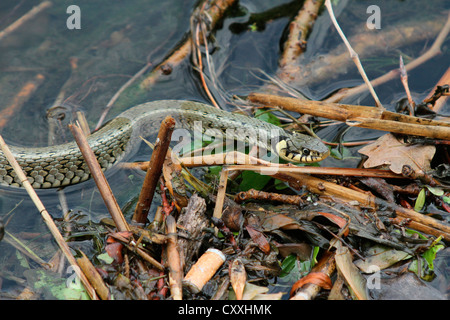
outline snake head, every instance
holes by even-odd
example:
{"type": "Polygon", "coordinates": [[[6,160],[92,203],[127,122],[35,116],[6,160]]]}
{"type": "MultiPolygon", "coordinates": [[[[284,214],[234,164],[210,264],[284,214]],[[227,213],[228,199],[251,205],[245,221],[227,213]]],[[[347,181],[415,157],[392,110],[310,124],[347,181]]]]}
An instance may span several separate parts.
{"type": "Polygon", "coordinates": [[[296,133],[291,133],[285,136],[281,136],[278,143],[276,145],[276,150],[280,158],[281,158],[290,162],[301,163],[311,163],[321,161],[327,157],[330,153],[329,149],[319,140],[310,136],[305,135],[296,133]]]}

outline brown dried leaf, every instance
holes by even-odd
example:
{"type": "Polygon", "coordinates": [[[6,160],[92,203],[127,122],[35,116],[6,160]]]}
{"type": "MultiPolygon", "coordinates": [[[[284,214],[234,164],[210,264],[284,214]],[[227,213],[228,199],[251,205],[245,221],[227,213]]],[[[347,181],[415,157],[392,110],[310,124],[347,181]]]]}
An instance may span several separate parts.
{"type": "Polygon", "coordinates": [[[123,261],[122,248],[123,250],[123,244],[119,242],[113,242],[115,243],[110,243],[106,245],[105,250],[110,257],[114,259],[117,263],[121,264],[123,261]]]}
{"type": "Polygon", "coordinates": [[[229,275],[230,277],[230,282],[232,286],[236,296],[237,301],[238,300],[242,300],[245,286],[246,286],[247,275],[245,269],[244,265],[240,259],[235,259],[230,265],[229,275]]]}
{"type": "Polygon", "coordinates": [[[341,229],[345,227],[346,227],[346,229],[343,234],[345,236],[347,236],[349,232],[349,227],[348,229],[347,221],[343,218],[333,214],[324,212],[316,212],[316,213],[325,217],[329,220],[338,225],[341,229]],[[347,228],[346,226],[347,224],[347,228]]]}
{"type": "Polygon", "coordinates": [[[246,225],[246,229],[252,239],[258,246],[263,253],[268,254],[269,254],[271,249],[269,243],[263,233],[262,233],[254,228],[250,225],[246,225]]]}
{"type": "Polygon", "coordinates": [[[344,278],[346,283],[352,290],[351,290],[355,297],[359,300],[368,300],[366,289],[366,281],[362,275],[360,274],[359,270],[352,261],[352,256],[347,247],[343,247],[340,242],[336,242],[336,249],[337,247],[335,258],[337,268],[344,278]]]}
{"type": "Polygon", "coordinates": [[[279,213],[268,213],[268,214],[262,217],[261,216],[262,223],[262,227],[263,227],[265,231],[271,231],[279,229],[290,230],[294,229],[298,229],[302,230],[301,226],[299,224],[295,219],[283,214],[279,213]]]}
{"type": "Polygon", "coordinates": [[[306,276],[302,278],[295,283],[294,284],[291,289],[290,294],[291,298],[295,293],[296,291],[306,284],[310,283],[313,284],[317,285],[327,290],[330,290],[332,286],[332,282],[329,276],[322,272],[311,272],[306,276]]]}
{"type": "Polygon", "coordinates": [[[363,154],[369,157],[364,164],[364,168],[372,168],[386,165],[389,166],[390,170],[401,175],[403,165],[409,165],[415,171],[426,171],[430,169],[430,163],[435,153],[435,146],[427,145],[408,145],[396,139],[391,133],[382,136],[373,143],[364,147],[359,150],[359,153],[363,154]]]}
{"type": "Polygon", "coordinates": [[[294,254],[298,256],[302,261],[307,260],[311,257],[312,247],[310,244],[304,243],[287,243],[283,244],[277,244],[276,246],[281,256],[286,257],[291,254],[294,254]]]}

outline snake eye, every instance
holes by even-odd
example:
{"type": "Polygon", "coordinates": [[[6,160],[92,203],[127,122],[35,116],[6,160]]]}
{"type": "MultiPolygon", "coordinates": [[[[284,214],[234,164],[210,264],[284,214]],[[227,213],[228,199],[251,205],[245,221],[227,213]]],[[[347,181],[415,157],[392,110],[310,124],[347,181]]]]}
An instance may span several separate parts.
{"type": "Polygon", "coordinates": [[[302,150],[302,155],[306,156],[310,155],[310,150],[305,148],[305,149],[302,150]]]}

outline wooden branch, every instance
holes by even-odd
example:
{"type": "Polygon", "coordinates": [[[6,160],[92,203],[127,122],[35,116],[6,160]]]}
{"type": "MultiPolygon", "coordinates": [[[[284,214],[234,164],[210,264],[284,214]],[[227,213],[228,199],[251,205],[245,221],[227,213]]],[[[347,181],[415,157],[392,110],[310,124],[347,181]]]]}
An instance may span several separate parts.
{"type": "Polygon", "coordinates": [[[227,170],[231,171],[238,170],[242,171],[245,170],[256,170],[264,174],[271,174],[271,172],[282,173],[287,173],[291,172],[296,173],[320,175],[354,176],[359,177],[369,177],[389,179],[395,178],[402,179],[406,179],[403,175],[395,173],[389,170],[377,169],[342,168],[336,167],[313,167],[309,166],[301,167],[289,165],[272,166],[268,167],[257,165],[247,165],[235,165],[227,166],[227,170]]]}
{"type": "Polygon", "coordinates": [[[384,110],[380,108],[342,104],[336,104],[318,101],[308,101],[285,97],[256,93],[252,93],[247,98],[252,102],[273,106],[277,106],[287,110],[340,121],[345,122],[349,125],[403,134],[422,136],[439,139],[450,140],[450,122],[432,120],[404,115],[384,110]]]}
{"type": "Polygon", "coordinates": [[[175,219],[170,215],[166,217],[166,231],[168,239],[166,246],[167,263],[169,268],[169,282],[171,293],[172,298],[175,300],[182,300],[182,286],[183,274],[180,257],[179,251],[178,251],[176,223],[175,219]]]}
{"type": "Polygon", "coordinates": [[[97,295],[84,274],[81,271],[70,249],[59,231],[52,218],[39,198],[36,193],[19,164],[12,154],[9,148],[6,144],[2,136],[0,134],[0,146],[5,156],[16,174],[19,178],[22,185],[26,190],[53,236],[59,247],[67,259],[71,266],[73,266],[74,271],[81,281],[91,299],[98,299],[97,295]]]}
{"type": "Polygon", "coordinates": [[[161,175],[163,166],[171,140],[172,133],[175,127],[175,119],[169,116],[163,120],[158,134],[157,141],[151,156],[150,165],[147,171],[135,210],[133,217],[133,221],[137,223],[145,223],[147,219],[148,214],[159,179],[161,175]]]}
{"type": "Polygon", "coordinates": [[[196,194],[193,194],[187,206],[180,214],[177,220],[177,224],[182,228],[183,232],[188,234],[188,238],[182,237],[178,238],[178,245],[182,266],[182,270],[186,269],[186,263],[193,261],[193,259],[199,252],[202,245],[202,241],[196,241],[196,239],[201,239],[205,234],[205,230],[210,226],[210,222],[206,212],[207,208],[205,200],[196,194]]]}
{"type": "Polygon", "coordinates": [[[297,205],[303,203],[303,198],[299,195],[291,195],[283,194],[268,192],[252,189],[246,191],[242,191],[238,193],[235,197],[235,203],[242,203],[243,201],[254,200],[272,201],[284,203],[288,204],[297,205]]]}
{"type": "Polygon", "coordinates": [[[84,158],[89,168],[91,174],[96,184],[108,210],[116,226],[119,231],[130,231],[129,227],[115,198],[94,153],[90,147],[84,134],[79,126],[75,125],[68,125],[84,158]]]}
{"type": "Polygon", "coordinates": [[[95,290],[100,298],[100,299],[105,300],[110,300],[110,293],[108,288],[104,282],[102,278],[94,266],[84,253],[81,251],[82,256],[76,260],[77,261],[83,272],[89,280],[95,290]]]}
{"type": "Polygon", "coordinates": [[[216,218],[220,219],[222,215],[223,207],[224,202],[225,198],[227,184],[228,174],[229,171],[223,169],[221,172],[219,184],[217,194],[215,208],[213,213],[213,217],[216,218]]]}
{"type": "Polygon", "coordinates": [[[161,75],[167,74],[167,68],[171,69],[177,66],[182,63],[185,59],[191,52],[192,43],[192,39],[190,38],[185,39],[181,45],[177,48],[161,63],[152,70],[149,75],[147,75],[144,79],[139,85],[141,89],[148,90],[154,85],[161,75]]]}

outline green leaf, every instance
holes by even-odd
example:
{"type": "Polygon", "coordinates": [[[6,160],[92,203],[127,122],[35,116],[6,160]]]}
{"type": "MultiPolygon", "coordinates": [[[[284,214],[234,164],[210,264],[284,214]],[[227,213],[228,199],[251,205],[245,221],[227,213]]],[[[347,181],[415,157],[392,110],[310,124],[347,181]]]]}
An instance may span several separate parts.
{"type": "Polygon", "coordinates": [[[264,188],[268,182],[272,179],[272,177],[267,175],[262,175],[258,173],[251,171],[243,171],[241,177],[242,175],[242,181],[240,184],[240,188],[242,191],[246,191],[252,189],[260,190],[264,188]]]}
{"type": "Polygon", "coordinates": [[[276,181],[274,181],[274,185],[276,190],[283,190],[289,188],[289,186],[283,181],[277,179],[273,179],[276,181]]]}
{"type": "Polygon", "coordinates": [[[414,234],[418,235],[419,238],[423,240],[428,240],[428,238],[423,235],[419,232],[415,230],[411,229],[405,229],[405,233],[410,234],[414,234]]]}
{"type": "Polygon", "coordinates": [[[281,271],[282,269],[280,276],[281,277],[287,276],[292,270],[295,266],[296,264],[297,258],[295,254],[291,254],[285,258],[281,264],[281,271]]]}
{"type": "Polygon", "coordinates": [[[441,189],[436,187],[432,187],[427,185],[426,188],[432,193],[437,196],[442,196],[444,195],[444,191],[441,189]]]}
{"type": "Polygon", "coordinates": [[[257,109],[254,116],[260,120],[273,124],[279,126],[281,125],[281,121],[274,115],[269,111],[262,109],[257,109]]]}
{"type": "Polygon", "coordinates": [[[106,264],[110,264],[115,260],[110,256],[109,255],[109,254],[105,252],[106,253],[103,253],[97,256],[98,259],[106,263],[106,264]]]}
{"type": "Polygon", "coordinates": [[[313,252],[312,263],[311,267],[313,267],[318,263],[317,259],[318,253],[319,255],[320,247],[318,246],[314,246],[313,252]]]}
{"type": "Polygon", "coordinates": [[[437,243],[442,240],[442,236],[441,236],[437,238],[430,247],[430,248],[426,250],[423,254],[424,259],[426,260],[431,270],[434,270],[434,260],[436,256],[437,252],[444,248],[444,245],[437,243]]]}
{"type": "Polygon", "coordinates": [[[422,188],[415,202],[414,210],[418,212],[419,212],[422,210],[425,203],[426,195],[425,188],[422,188]]]}
{"type": "Polygon", "coordinates": [[[207,169],[209,169],[209,173],[213,175],[217,175],[215,176],[219,177],[222,170],[223,166],[211,166],[207,169]]]}
{"type": "Polygon", "coordinates": [[[410,265],[408,269],[420,276],[423,280],[427,281],[431,281],[435,277],[434,270],[434,261],[436,257],[437,252],[443,249],[445,246],[441,244],[437,244],[442,240],[441,236],[436,239],[433,242],[427,250],[422,254],[422,258],[427,262],[425,263],[420,263],[421,268],[419,271],[419,264],[416,258],[410,265]]]}
{"type": "Polygon", "coordinates": [[[450,204],[450,197],[444,196],[443,197],[443,201],[448,204],[450,204]]]}

